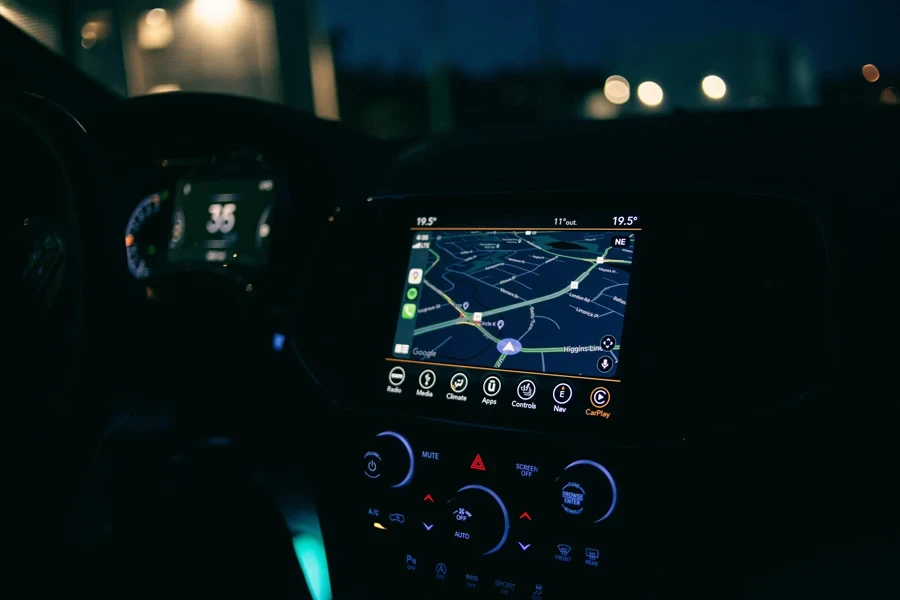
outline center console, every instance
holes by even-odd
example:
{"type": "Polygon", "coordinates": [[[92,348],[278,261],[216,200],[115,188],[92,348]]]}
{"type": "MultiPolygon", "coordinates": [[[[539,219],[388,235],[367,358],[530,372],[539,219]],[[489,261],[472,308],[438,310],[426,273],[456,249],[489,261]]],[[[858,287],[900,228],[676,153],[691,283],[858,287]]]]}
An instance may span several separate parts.
{"type": "Polygon", "coordinates": [[[338,341],[343,356],[357,357],[338,380],[336,401],[356,426],[343,458],[352,495],[350,510],[361,541],[378,548],[360,569],[369,582],[382,575],[420,589],[541,599],[586,587],[636,589],[652,583],[641,575],[641,565],[682,564],[675,558],[697,511],[713,511],[697,490],[706,476],[688,458],[690,441],[761,413],[808,390],[819,373],[827,270],[815,216],[802,202],[765,193],[688,188],[673,184],[666,195],[648,189],[370,197],[358,221],[334,237],[343,249],[343,271],[333,275],[337,292],[332,314],[345,314],[356,334],[338,341]],[[774,352],[773,339],[803,351],[774,352]],[[779,373],[778,386],[764,386],[764,376],[779,373]]]}

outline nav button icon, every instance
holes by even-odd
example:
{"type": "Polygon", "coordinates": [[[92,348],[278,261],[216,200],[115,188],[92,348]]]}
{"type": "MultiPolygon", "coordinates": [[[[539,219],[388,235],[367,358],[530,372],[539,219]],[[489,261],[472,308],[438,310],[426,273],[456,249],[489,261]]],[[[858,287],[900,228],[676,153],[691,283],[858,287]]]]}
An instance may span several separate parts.
{"type": "Polygon", "coordinates": [[[484,380],[483,385],[483,390],[485,395],[489,397],[493,397],[497,395],[501,388],[501,380],[496,375],[491,375],[484,380]]]}
{"type": "Polygon", "coordinates": [[[572,396],[573,391],[570,385],[566,383],[560,383],[552,390],[552,396],[555,402],[560,405],[568,403],[572,396]]]}

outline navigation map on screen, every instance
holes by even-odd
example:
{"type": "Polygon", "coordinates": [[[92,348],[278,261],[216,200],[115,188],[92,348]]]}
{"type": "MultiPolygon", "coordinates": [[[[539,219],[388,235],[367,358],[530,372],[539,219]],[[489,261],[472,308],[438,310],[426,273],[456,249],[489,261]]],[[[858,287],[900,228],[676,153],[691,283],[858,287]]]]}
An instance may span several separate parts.
{"type": "Polygon", "coordinates": [[[414,230],[392,357],[465,366],[604,378],[613,377],[617,370],[635,240],[635,231],[589,229],[485,230],[425,230],[414,230]]]}

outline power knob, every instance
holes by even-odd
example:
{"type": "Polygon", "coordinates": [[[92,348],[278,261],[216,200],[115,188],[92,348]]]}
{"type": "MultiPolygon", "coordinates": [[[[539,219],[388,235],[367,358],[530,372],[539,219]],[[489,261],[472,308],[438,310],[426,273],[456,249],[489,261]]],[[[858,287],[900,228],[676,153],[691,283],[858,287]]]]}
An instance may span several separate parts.
{"type": "Polygon", "coordinates": [[[374,483],[391,488],[401,488],[411,484],[414,472],[414,457],[412,448],[408,440],[404,436],[392,431],[385,431],[376,435],[373,443],[369,449],[365,451],[362,457],[362,466],[365,477],[374,483]]]}

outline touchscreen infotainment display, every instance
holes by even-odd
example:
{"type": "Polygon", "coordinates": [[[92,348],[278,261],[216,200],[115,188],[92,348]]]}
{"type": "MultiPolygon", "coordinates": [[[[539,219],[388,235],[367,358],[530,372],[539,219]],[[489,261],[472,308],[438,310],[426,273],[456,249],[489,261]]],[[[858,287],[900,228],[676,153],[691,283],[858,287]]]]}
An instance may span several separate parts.
{"type": "Polygon", "coordinates": [[[615,378],[618,368],[636,232],[613,229],[415,229],[410,238],[410,257],[391,356],[396,358],[493,370],[606,379],[615,378]]]}
{"type": "Polygon", "coordinates": [[[167,259],[170,263],[215,264],[231,264],[255,267],[264,265],[267,260],[270,230],[269,217],[274,201],[274,182],[270,179],[244,178],[238,179],[191,179],[180,182],[177,187],[171,235],[167,259]]]}

